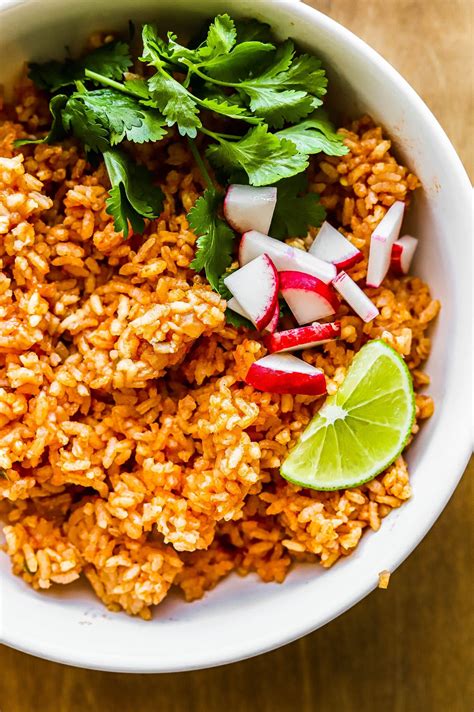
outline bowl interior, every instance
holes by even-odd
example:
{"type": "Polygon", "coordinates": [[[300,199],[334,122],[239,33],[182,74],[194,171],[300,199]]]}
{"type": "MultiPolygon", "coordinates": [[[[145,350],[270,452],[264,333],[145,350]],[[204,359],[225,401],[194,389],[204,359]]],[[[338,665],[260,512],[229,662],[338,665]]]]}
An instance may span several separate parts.
{"type": "Polygon", "coordinates": [[[0,82],[9,87],[25,59],[48,60],[64,45],[76,50],[92,30],[124,28],[131,17],[137,23],[154,19],[163,30],[183,28],[182,17],[190,27],[221,12],[267,20],[281,37],[290,36],[323,58],[331,79],[330,103],[340,115],[354,116],[366,111],[384,125],[399,154],[424,183],[409,213],[408,230],[421,239],[414,270],[431,284],[433,293],[444,305],[433,334],[433,351],[426,369],[433,380],[429,389],[439,408],[410,449],[408,458],[412,474],[413,499],[389,516],[376,536],[367,533],[355,553],[329,571],[304,565],[292,572],[283,585],[263,584],[250,576],[244,580],[232,575],[202,600],[185,606],[179,596],[171,596],[158,608],[152,624],[106,611],[82,583],[41,595],[10,574],[7,558],[0,556],[3,597],[3,638],[6,643],[35,654],[86,667],[132,671],[174,671],[208,666],[243,658],[285,643],[323,624],[359,600],[376,585],[380,570],[393,570],[415,546],[441,511],[462,473],[469,449],[468,408],[456,378],[469,356],[469,345],[456,314],[468,303],[469,260],[463,258],[469,250],[469,183],[450,144],[429,111],[393,69],[359,40],[328,18],[292,1],[209,0],[198,3],[175,0],[128,2],[123,0],[81,1],[46,0],[39,3],[29,1],[0,3],[2,34],[0,42],[0,82]],[[457,443],[452,454],[446,444],[457,443]]]}

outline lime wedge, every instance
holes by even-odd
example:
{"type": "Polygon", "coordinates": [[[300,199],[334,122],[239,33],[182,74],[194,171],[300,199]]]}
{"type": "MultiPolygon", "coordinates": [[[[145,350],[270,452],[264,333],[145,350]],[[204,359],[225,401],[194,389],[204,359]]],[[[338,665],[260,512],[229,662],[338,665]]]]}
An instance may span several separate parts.
{"type": "Polygon", "coordinates": [[[318,490],[333,490],[355,487],[372,479],[390,465],[403,450],[410,435],[415,413],[415,404],[412,378],[402,358],[382,340],[374,340],[365,345],[354,358],[343,383],[335,395],[328,397],[324,405],[312,420],[296,445],[282,465],[281,475],[292,483],[318,490]]]}

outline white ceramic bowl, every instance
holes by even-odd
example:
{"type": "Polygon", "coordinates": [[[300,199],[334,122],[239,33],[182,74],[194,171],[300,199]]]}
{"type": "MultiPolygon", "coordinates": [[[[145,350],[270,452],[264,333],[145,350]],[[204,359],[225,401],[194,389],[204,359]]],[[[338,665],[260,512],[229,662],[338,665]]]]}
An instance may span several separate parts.
{"type": "Polygon", "coordinates": [[[408,454],[413,490],[412,500],[388,516],[378,534],[367,533],[355,553],[326,572],[315,566],[303,566],[292,572],[283,585],[261,583],[254,577],[230,577],[197,603],[185,604],[179,598],[168,598],[159,608],[152,623],[109,612],[81,585],[39,594],[10,574],[7,558],[1,555],[2,635],[4,643],[32,654],[73,665],[116,671],[143,672],[179,671],[219,665],[261,653],[289,642],[327,623],[367,595],[376,585],[380,570],[393,571],[421,540],[445,506],[463,473],[471,448],[469,395],[470,361],[470,214],[471,192],[468,178],[448,138],[420,98],[387,62],[354,35],[324,15],[292,0],[199,0],[131,0],[41,0],[0,0],[0,82],[9,84],[25,59],[48,59],[65,45],[77,47],[92,30],[122,28],[130,17],[138,21],[155,19],[163,30],[213,16],[220,11],[267,20],[282,38],[289,35],[322,58],[330,70],[331,94],[347,114],[367,111],[384,125],[400,155],[419,176],[423,184],[410,211],[410,227],[421,240],[415,271],[427,280],[444,306],[434,330],[433,350],[427,368],[432,378],[431,392],[436,402],[436,414],[425,426],[408,454]]]}

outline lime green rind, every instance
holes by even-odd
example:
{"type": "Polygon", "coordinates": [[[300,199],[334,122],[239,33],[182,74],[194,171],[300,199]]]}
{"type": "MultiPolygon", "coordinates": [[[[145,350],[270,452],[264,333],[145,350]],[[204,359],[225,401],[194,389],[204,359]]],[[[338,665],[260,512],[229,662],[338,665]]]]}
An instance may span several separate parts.
{"type": "Polygon", "coordinates": [[[397,386],[385,392],[380,391],[372,398],[366,398],[349,409],[346,418],[337,421],[338,427],[325,422],[319,413],[313,418],[297,444],[281,467],[281,474],[288,481],[296,485],[323,491],[331,491],[357,487],[373,479],[393,463],[403,451],[410,437],[415,417],[415,397],[411,375],[404,361],[394,349],[381,340],[374,340],[363,347],[353,360],[345,381],[336,394],[328,398],[321,411],[327,406],[336,405],[343,407],[355,399],[357,390],[363,393],[367,388],[367,381],[373,380],[373,366],[384,357],[388,357],[395,368],[390,378],[399,382],[397,386]],[[398,393],[404,398],[400,405],[406,412],[406,417],[394,427],[390,422],[384,422],[384,412],[378,413],[378,419],[359,417],[364,415],[364,409],[370,412],[371,404],[383,405],[384,398],[392,396],[392,402],[398,393]],[[370,454],[371,442],[360,442],[353,430],[358,430],[364,422],[371,425],[373,433],[377,432],[374,447],[375,451],[382,440],[399,431],[400,435],[390,446],[385,457],[376,453],[370,454]],[[366,469],[359,466],[341,476],[348,458],[344,456],[345,449],[350,451],[351,457],[362,462],[373,460],[373,465],[366,469]],[[329,460],[324,468],[325,446],[331,440],[335,447],[330,447],[326,456],[329,460]],[[298,457],[303,458],[304,462],[298,464],[298,457]]]}
{"type": "Polygon", "coordinates": [[[319,483],[316,485],[311,484],[307,481],[296,479],[288,475],[283,472],[284,464],[283,465],[280,472],[283,477],[289,482],[295,485],[319,491],[334,491],[344,489],[349,489],[358,487],[372,480],[390,466],[400,455],[403,451],[410,436],[408,436],[400,449],[392,459],[378,469],[376,468],[365,477],[359,481],[348,484],[346,480],[342,480],[329,486],[330,485],[325,486],[319,483]]]}

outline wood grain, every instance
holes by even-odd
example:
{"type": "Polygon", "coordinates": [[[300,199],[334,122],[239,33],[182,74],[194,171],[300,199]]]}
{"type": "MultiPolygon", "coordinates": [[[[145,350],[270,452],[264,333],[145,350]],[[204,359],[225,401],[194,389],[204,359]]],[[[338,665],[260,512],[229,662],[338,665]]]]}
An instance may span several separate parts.
{"type": "Polygon", "coordinates": [[[306,3],[328,15],[348,28],[374,48],[404,76],[432,110],[455,146],[473,183],[474,181],[474,103],[473,80],[474,43],[473,26],[474,4],[471,0],[310,0],[306,3]]]}
{"type": "MultiPolygon", "coordinates": [[[[161,676],[134,676],[84,671],[39,660],[4,647],[0,649],[0,709],[4,712],[244,712],[360,712],[470,712],[474,707],[474,679],[469,672],[474,662],[474,624],[471,601],[473,582],[472,576],[474,473],[473,459],[462,482],[437,524],[407,562],[393,575],[388,591],[377,591],[330,625],[285,648],[255,659],[213,670],[161,676]]],[[[311,4],[353,30],[384,55],[410,82],[430,106],[453,141],[470,174],[474,178],[474,158],[472,146],[472,0],[313,0],[311,4]]]]}

